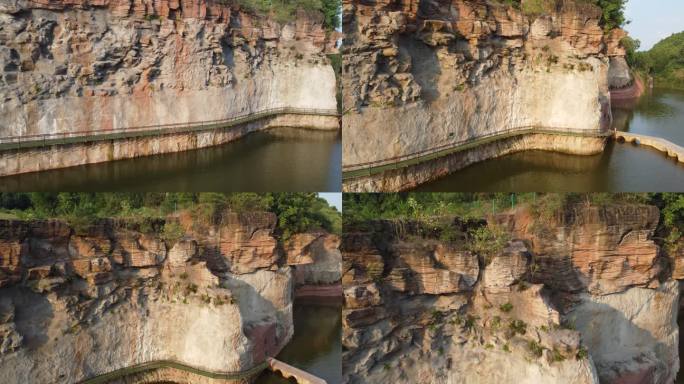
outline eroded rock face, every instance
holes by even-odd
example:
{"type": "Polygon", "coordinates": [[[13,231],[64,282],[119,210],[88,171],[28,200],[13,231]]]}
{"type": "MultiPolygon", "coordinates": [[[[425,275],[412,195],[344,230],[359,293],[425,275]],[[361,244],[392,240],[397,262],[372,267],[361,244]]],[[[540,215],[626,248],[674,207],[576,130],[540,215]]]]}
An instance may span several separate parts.
{"type": "Polygon", "coordinates": [[[609,78],[609,85],[611,89],[617,89],[624,88],[632,84],[633,80],[630,69],[624,57],[618,56],[616,57],[611,57],[610,60],[608,76],[609,78]]]}
{"type": "Polygon", "coordinates": [[[677,326],[677,313],[679,309],[679,282],[670,279],[656,289],[634,288],[618,294],[599,296],[582,295],[580,303],[570,314],[583,336],[583,340],[591,351],[602,383],[673,383],[681,366],[678,352],[679,330],[677,326]]]}
{"type": "Polygon", "coordinates": [[[669,271],[660,267],[667,257],[652,239],[660,216],[657,208],[643,205],[616,205],[603,207],[579,206],[550,219],[541,218],[526,208],[489,218],[487,222],[465,222],[451,218],[448,234],[429,225],[412,222],[371,222],[359,227],[347,227],[342,238],[344,303],[343,314],[343,363],[344,381],[348,383],[379,382],[488,383],[492,382],[553,383],[671,383],[679,369],[677,316],[680,284],[669,277],[669,271]],[[496,226],[510,235],[510,241],[492,256],[472,252],[468,232],[483,225],[496,226]]]}
{"type": "Polygon", "coordinates": [[[543,223],[536,222],[524,211],[497,218],[517,236],[530,239],[535,262],[535,270],[534,281],[568,292],[587,290],[593,294],[602,295],[620,292],[634,286],[658,286],[657,278],[662,271],[660,248],[655,244],[653,237],[659,218],[659,212],[656,207],[643,205],[624,205],[618,206],[578,208],[568,212],[561,222],[543,223]]]}
{"type": "Polygon", "coordinates": [[[270,19],[256,16],[240,8],[237,1],[187,0],[162,0],[153,2],[140,0],[57,0],[17,0],[3,3],[0,7],[0,94],[4,102],[0,106],[1,137],[99,130],[224,119],[237,115],[280,107],[335,109],[335,77],[326,55],[333,51],[337,35],[326,33],[322,25],[322,16],[299,13],[294,21],[281,25],[270,19]]]}
{"type": "Polygon", "coordinates": [[[135,364],[159,360],[175,360],[210,371],[236,372],[251,368],[268,356],[274,356],[292,337],[292,303],[294,280],[290,266],[280,262],[282,255],[276,248],[272,232],[276,217],[270,213],[246,214],[226,214],[220,225],[204,226],[186,219],[179,219],[185,230],[180,240],[163,240],[158,233],[142,233],[120,227],[106,220],[88,228],[77,230],[59,221],[0,221],[0,369],[5,382],[74,382],[135,364]]]}
{"type": "MultiPolygon", "coordinates": [[[[605,36],[599,24],[601,9],[588,3],[570,0],[560,1],[557,8],[539,16],[527,16],[512,6],[484,0],[459,0],[399,1],[391,0],[380,2],[348,1],[344,2],[344,105],[351,110],[343,120],[343,159],[345,166],[382,161],[445,147],[470,139],[523,127],[596,131],[607,129],[610,123],[610,107],[608,87],[608,55],[619,55],[619,36],[605,36]]],[[[347,190],[354,191],[352,183],[347,190]]]]}
{"type": "MultiPolygon", "coordinates": [[[[311,262],[307,264],[297,264],[294,271],[296,285],[321,285],[340,284],[342,264],[342,257],[339,248],[340,244],[340,240],[339,236],[328,234],[317,233],[311,235],[312,241],[307,248],[306,254],[310,255],[311,262]]],[[[288,260],[291,258],[288,253],[288,260]]]]}

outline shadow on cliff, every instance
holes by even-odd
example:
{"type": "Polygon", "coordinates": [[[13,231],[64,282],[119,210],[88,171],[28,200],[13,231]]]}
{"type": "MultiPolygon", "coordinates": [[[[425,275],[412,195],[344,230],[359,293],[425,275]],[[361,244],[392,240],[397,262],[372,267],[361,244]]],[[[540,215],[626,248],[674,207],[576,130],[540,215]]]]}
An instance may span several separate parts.
{"type": "Polygon", "coordinates": [[[670,372],[670,368],[666,362],[662,360],[663,355],[667,354],[668,346],[654,337],[650,331],[641,328],[628,319],[624,314],[607,304],[595,303],[587,303],[587,307],[579,314],[576,309],[568,314],[569,319],[575,317],[577,330],[581,333],[583,344],[587,346],[596,366],[599,377],[601,382],[616,382],[628,377],[633,379],[639,378],[641,382],[666,382],[661,379],[656,381],[656,372],[664,373],[674,379],[674,372],[670,372]],[[615,364],[623,365],[624,369],[637,368],[636,372],[627,370],[620,372],[615,364]],[[626,344],[627,339],[632,342],[626,344]]]}
{"type": "Polygon", "coordinates": [[[44,295],[33,292],[27,288],[17,287],[7,288],[8,292],[4,292],[3,295],[8,294],[15,308],[15,317],[14,321],[17,330],[23,338],[23,346],[29,349],[36,349],[46,344],[49,340],[47,333],[49,326],[55,315],[51,304],[44,295]]]}
{"type": "Polygon", "coordinates": [[[268,356],[275,356],[289,340],[292,331],[287,329],[293,324],[290,317],[290,324],[283,324],[280,320],[279,311],[272,302],[265,298],[255,287],[244,281],[227,274],[223,278],[222,286],[230,290],[238,306],[242,322],[242,331],[252,344],[251,356],[252,362],[259,362],[268,356]]]}
{"type": "Polygon", "coordinates": [[[441,71],[438,58],[435,50],[431,48],[423,42],[412,37],[401,35],[397,44],[403,57],[409,57],[411,61],[411,71],[415,80],[421,86],[421,96],[428,104],[438,99],[440,95],[437,84],[441,71]]]}

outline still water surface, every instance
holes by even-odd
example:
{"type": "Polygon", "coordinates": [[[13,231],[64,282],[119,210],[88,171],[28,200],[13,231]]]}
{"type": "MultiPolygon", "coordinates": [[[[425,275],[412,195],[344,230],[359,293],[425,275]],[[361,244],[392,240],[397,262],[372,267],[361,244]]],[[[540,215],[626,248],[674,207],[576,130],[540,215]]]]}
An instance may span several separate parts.
{"type": "MultiPolygon", "coordinates": [[[[325,380],[329,384],[340,384],[342,380],[341,355],[341,304],[318,304],[308,301],[303,302],[298,299],[295,303],[293,312],[294,320],[294,335],[292,339],[279,354],[276,358],[284,362],[313,374],[325,380]]],[[[294,381],[289,381],[266,370],[257,380],[255,384],[290,384],[294,381]]]]}
{"type": "MultiPolygon", "coordinates": [[[[475,164],[439,180],[420,186],[418,191],[504,191],[523,192],[536,191],[559,192],[583,192],[600,191],[609,192],[684,191],[684,166],[652,149],[638,147],[632,144],[610,142],[604,153],[594,156],[577,156],[541,151],[527,151],[513,154],[475,164]]],[[[684,91],[654,90],[651,94],[643,96],[637,103],[613,108],[614,127],[620,130],[665,138],[684,147],[684,91]]]]}
{"type": "Polygon", "coordinates": [[[280,127],[277,131],[253,133],[234,142],[218,146],[177,153],[159,155],[31,173],[0,178],[0,190],[6,191],[225,191],[277,192],[282,191],[339,191],[341,187],[341,138],[339,133],[308,130],[283,131],[280,127]]]}

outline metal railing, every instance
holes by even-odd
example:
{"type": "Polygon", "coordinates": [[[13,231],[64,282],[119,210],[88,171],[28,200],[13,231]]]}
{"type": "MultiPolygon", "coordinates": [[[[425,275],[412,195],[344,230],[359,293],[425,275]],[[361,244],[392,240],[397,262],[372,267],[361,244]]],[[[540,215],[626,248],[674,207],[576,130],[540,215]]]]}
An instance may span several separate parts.
{"type": "Polygon", "coordinates": [[[160,360],[135,365],[123,368],[87,379],[80,382],[80,384],[103,384],[122,377],[154,370],[159,369],[168,368],[175,369],[214,379],[229,380],[238,380],[250,378],[258,374],[269,367],[268,362],[265,361],[247,370],[238,372],[214,372],[201,369],[184,364],[174,360],[160,360]]]}
{"type": "Polygon", "coordinates": [[[586,137],[609,137],[614,133],[610,130],[590,130],[571,128],[543,127],[534,126],[523,126],[463,140],[444,144],[437,147],[415,152],[410,154],[402,155],[380,160],[343,166],[343,180],[347,180],[365,176],[369,176],[391,170],[403,168],[441,157],[505,138],[529,134],[553,134],[586,137]]]}
{"type": "Polygon", "coordinates": [[[268,117],[285,114],[331,116],[339,116],[337,109],[324,109],[280,107],[240,115],[225,119],[191,122],[152,125],[110,129],[43,134],[0,137],[0,150],[17,149],[98,141],[161,135],[205,131],[233,127],[268,117]]]}

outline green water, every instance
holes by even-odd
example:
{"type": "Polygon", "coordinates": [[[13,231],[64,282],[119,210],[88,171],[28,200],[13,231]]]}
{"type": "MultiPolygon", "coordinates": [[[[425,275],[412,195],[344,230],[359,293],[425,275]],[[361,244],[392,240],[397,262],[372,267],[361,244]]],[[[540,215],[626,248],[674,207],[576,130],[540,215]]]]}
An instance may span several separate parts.
{"type": "Polygon", "coordinates": [[[684,91],[655,89],[651,92],[647,92],[638,102],[631,105],[613,107],[614,128],[622,131],[653,136],[661,137],[681,146],[684,146],[684,91]]]}
{"type": "MultiPolygon", "coordinates": [[[[329,384],[338,384],[342,382],[341,354],[341,304],[318,304],[314,302],[302,302],[298,300],[294,306],[294,335],[292,339],[279,354],[276,358],[288,364],[304,370],[325,380],[329,384]]],[[[255,384],[269,384],[294,383],[266,370],[257,380],[255,384]]]]}
{"type": "Polygon", "coordinates": [[[308,130],[289,131],[285,136],[282,131],[254,133],[234,142],[218,146],[183,152],[152,156],[31,173],[0,178],[0,191],[198,191],[251,191],[255,192],[304,191],[312,192],[325,191],[339,191],[341,187],[341,137],[339,133],[308,130]]]}
{"type": "MultiPolygon", "coordinates": [[[[684,191],[684,165],[668,158],[664,154],[649,148],[641,148],[631,144],[610,142],[604,153],[594,156],[577,156],[541,151],[527,151],[509,155],[475,164],[435,181],[419,186],[418,191],[476,191],[523,192],[527,191],[552,192],[621,192],[684,191]]],[[[613,108],[614,127],[620,130],[662,137],[680,145],[684,145],[684,92],[676,91],[656,90],[632,104],[613,108]]]]}

